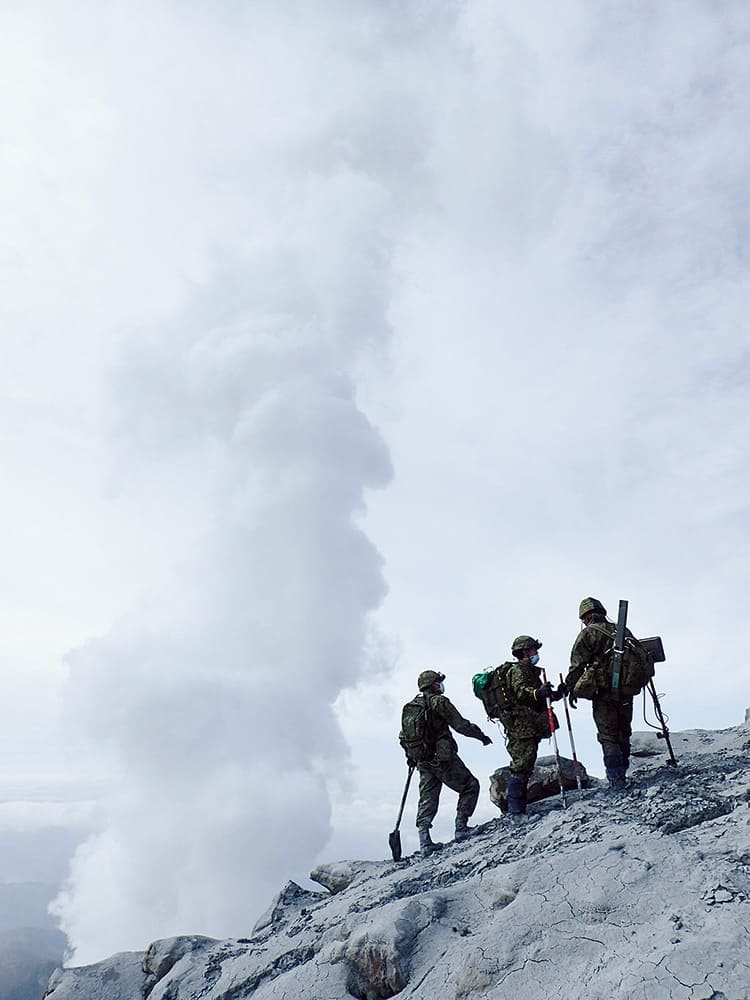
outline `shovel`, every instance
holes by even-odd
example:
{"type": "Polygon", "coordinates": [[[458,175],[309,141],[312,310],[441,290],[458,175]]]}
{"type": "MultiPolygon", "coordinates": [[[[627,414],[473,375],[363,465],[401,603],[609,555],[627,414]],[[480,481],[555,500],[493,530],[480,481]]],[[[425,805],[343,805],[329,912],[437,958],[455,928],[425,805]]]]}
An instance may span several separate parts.
{"type": "Polygon", "coordinates": [[[395,827],[393,831],[389,834],[389,844],[394,861],[400,861],[402,857],[402,848],[399,828],[407,796],[410,783],[414,770],[414,766],[409,766],[408,774],[395,827]]]}

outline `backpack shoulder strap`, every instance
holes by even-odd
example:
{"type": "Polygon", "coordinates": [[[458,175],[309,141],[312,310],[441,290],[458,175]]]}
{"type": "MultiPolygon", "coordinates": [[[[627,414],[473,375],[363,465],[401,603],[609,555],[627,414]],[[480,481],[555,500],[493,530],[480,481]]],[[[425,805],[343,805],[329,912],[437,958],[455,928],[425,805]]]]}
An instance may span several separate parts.
{"type": "Polygon", "coordinates": [[[599,623],[592,623],[587,627],[598,632],[603,635],[612,642],[614,642],[614,632],[611,632],[599,623]]]}
{"type": "Polygon", "coordinates": [[[426,727],[432,732],[433,728],[432,723],[433,708],[432,699],[428,692],[422,692],[416,697],[421,697],[424,705],[426,727]]]}
{"type": "Polygon", "coordinates": [[[514,703],[514,695],[510,683],[510,673],[516,661],[506,661],[496,668],[496,673],[499,679],[504,699],[509,707],[514,703]]]}

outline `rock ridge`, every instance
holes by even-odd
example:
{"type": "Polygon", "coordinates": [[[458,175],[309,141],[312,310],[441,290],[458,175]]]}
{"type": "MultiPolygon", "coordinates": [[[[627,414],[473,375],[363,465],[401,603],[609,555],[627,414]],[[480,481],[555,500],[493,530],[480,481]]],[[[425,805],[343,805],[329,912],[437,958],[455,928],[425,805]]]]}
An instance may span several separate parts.
{"type": "Polygon", "coordinates": [[[191,935],[154,942],[145,952],[120,955],[93,966],[57,970],[45,995],[52,1000],[291,1000],[386,1000],[391,997],[482,1000],[512,996],[517,1000],[588,998],[640,1000],[750,1000],[750,729],[747,724],[720,731],[694,731],[671,734],[680,767],[668,768],[662,745],[653,734],[637,734],[633,742],[633,787],[617,796],[600,787],[571,794],[565,811],[557,798],[535,802],[526,821],[492,820],[467,841],[449,846],[426,860],[414,855],[401,861],[345,861],[320,866],[310,874],[326,891],[310,891],[290,882],[282,889],[248,937],[224,941],[191,935]]]}

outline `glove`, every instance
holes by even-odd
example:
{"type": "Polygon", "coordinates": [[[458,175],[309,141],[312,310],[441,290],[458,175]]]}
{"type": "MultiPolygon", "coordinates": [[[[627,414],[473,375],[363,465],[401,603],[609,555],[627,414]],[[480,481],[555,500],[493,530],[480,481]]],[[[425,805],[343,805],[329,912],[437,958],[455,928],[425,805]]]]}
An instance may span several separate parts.
{"type": "Polygon", "coordinates": [[[562,689],[565,686],[561,685],[556,690],[552,692],[551,697],[551,701],[553,702],[561,700],[566,691],[562,689]]]}
{"type": "Polygon", "coordinates": [[[568,703],[571,708],[576,709],[577,707],[577,697],[570,691],[568,695],[568,703]]]}
{"type": "Polygon", "coordinates": [[[553,699],[553,692],[551,682],[546,682],[537,689],[535,693],[537,700],[544,701],[548,698],[553,699]]]}
{"type": "Polygon", "coordinates": [[[492,739],[488,736],[484,734],[482,734],[481,739],[483,745],[486,746],[490,745],[493,743],[492,739]]]}
{"type": "Polygon", "coordinates": [[[557,691],[560,696],[569,695],[569,689],[567,685],[562,680],[558,686],[557,691]]]}

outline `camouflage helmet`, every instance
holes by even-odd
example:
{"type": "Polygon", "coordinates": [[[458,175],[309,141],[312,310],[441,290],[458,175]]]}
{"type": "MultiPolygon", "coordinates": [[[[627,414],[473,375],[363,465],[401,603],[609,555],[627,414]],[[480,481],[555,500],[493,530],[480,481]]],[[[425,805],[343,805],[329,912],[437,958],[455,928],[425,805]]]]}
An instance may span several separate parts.
{"type": "Polygon", "coordinates": [[[606,616],[606,609],[598,599],[593,597],[586,597],[580,602],[579,609],[579,618],[590,612],[595,612],[606,616]]]}
{"type": "Polygon", "coordinates": [[[420,691],[429,689],[435,682],[441,682],[445,679],[445,675],[443,673],[429,669],[421,672],[418,677],[418,687],[420,691]]]}
{"type": "Polygon", "coordinates": [[[516,656],[524,651],[524,650],[532,647],[541,648],[543,644],[540,640],[527,635],[520,635],[514,639],[511,648],[512,655],[516,656]]]}

